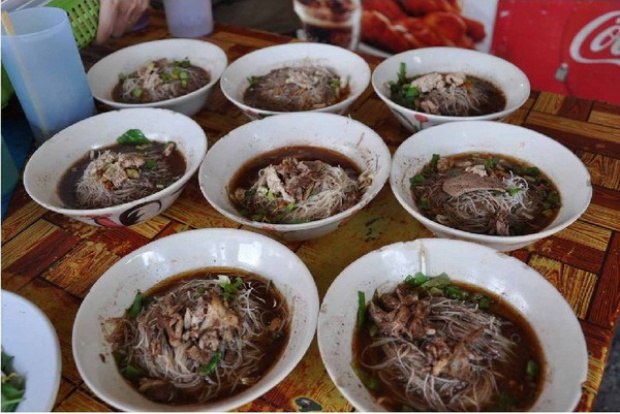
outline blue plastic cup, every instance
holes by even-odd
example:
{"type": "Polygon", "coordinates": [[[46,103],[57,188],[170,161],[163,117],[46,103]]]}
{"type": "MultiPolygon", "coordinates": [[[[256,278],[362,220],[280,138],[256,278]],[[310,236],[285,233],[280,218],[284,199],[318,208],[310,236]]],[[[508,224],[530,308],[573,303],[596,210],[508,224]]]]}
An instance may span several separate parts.
{"type": "Polygon", "coordinates": [[[15,35],[7,35],[4,25],[2,29],[2,61],[20,103],[32,130],[37,144],[41,144],[59,131],[77,122],[95,114],[95,105],[75,38],[72,31],[67,13],[60,8],[48,7],[35,7],[11,12],[9,16],[15,31],[15,35]]]}

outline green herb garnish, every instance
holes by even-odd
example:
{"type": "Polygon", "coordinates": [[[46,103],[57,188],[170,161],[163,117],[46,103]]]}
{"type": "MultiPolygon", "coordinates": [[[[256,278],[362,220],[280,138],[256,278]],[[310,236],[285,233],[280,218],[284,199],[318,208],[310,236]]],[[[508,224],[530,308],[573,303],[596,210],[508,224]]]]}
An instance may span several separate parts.
{"type": "Polygon", "coordinates": [[[145,304],[145,296],[140,292],[139,291],[136,295],[132,304],[126,311],[127,313],[127,317],[132,318],[133,318],[137,317],[140,312],[143,308],[145,304]]]}
{"type": "Polygon", "coordinates": [[[365,293],[361,291],[358,291],[358,302],[357,321],[357,325],[358,329],[361,329],[364,324],[366,317],[366,306],[365,293]]]}
{"type": "Polygon", "coordinates": [[[127,131],[117,139],[117,142],[121,144],[134,144],[132,145],[143,144],[151,141],[143,134],[141,130],[137,129],[131,129],[127,131]]]}
{"type": "Polygon", "coordinates": [[[1,408],[2,412],[12,412],[16,410],[19,404],[24,398],[26,384],[25,377],[16,372],[13,367],[13,361],[14,357],[6,354],[2,348],[1,355],[1,366],[2,370],[1,391],[2,400],[1,403],[1,408]]]}
{"type": "Polygon", "coordinates": [[[198,372],[199,375],[205,377],[210,375],[215,372],[219,363],[221,360],[222,356],[222,352],[218,350],[218,351],[215,352],[214,356],[210,359],[208,364],[205,366],[203,365],[199,367],[198,372]]]}

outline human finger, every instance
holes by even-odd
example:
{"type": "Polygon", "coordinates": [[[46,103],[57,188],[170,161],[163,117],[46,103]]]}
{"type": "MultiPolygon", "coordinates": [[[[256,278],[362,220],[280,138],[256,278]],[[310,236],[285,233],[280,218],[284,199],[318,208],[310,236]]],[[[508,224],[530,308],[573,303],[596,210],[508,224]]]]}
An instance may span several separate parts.
{"type": "Polygon", "coordinates": [[[112,0],[100,0],[100,7],[97,32],[95,40],[95,44],[102,44],[106,41],[112,36],[114,29],[116,20],[117,10],[116,3],[112,0]]]}

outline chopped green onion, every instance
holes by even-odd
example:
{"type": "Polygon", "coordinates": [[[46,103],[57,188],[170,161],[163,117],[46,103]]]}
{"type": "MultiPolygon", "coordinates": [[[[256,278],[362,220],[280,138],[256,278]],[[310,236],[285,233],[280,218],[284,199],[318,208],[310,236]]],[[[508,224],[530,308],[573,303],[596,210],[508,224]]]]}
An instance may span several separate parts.
{"type": "Polygon", "coordinates": [[[485,296],[484,296],[479,300],[478,305],[479,303],[479,308],[484,309],[489,309],[489,308],[491,304],[491,300],[489,297],[485,296]]]}
{"type": "Polygon", "coordinates": [[[138,316],[142,309],[145,304],[145,296],[140,292],[139,291],[136,295],[132,304],[127,310],[127,316],[130,318],[134,318],[138,316]]]}
{"type": "Polygon", "coordinates": [[[417,202],[417,206],[421,209],[428,209],[430,205],[429,199],[425,197],[420,197],[417,202]]]}
{"type": "Polygon", "coordinates": [[[157,165],[156,161],[150,160],[144,164],[144,168],[149,170],[154,169],[157,165]]]}
{"type": "Polygon", "coordinates": [[[438,163],[440,158],[440,155],[438,154],[433,154],[430,162],[430,166],[433,172],[436,172],[437,170],[438,163]]]}
{"type": "Polygon", "coordinates": [[[425,182],[427,179],[428,178],[424,175],[422,174],[418,174],[410,178],[410,185],[412,186],[416,184],[420,184],[425,182]]]}
{"type": "Polygon", "coordinates": [[[535,377],[538,375],[539,367],[538,369],[538,364],[533,360],[528,360],[527,364],[526,365],[526,375],[531,377],[535,377]]]}
{"type": "Polygon", "coordinates": [[[357,323],[357,328],[360,329],[363,327],[365,321],[366,315],[366,306],[365,293],[361,291],[358,291],[358,300],[357,323]]]}
{"type": "Polygon", "coordinates": [[[143,92],[143,90],[141,88],[137,87],[132,90],[132,95],[136,98],[140,98],[143,92]]]}
{"type": "Polygon", "coordinates": [[[539,175],[540,174],[540,170],[536,167],[529,167],[525,172],[525,174],[535,177],[539,175]]]}
{"type": "Polygon", "coordinates": [[[238,276],[233,283],[228,276],[224,275],[218,275],[218,284],[224,291],[224,299],[229,299],[231,295],[232,295],[238,292],[238,288],[243,284],[243,279],[238,276]]]}
{"type": "Polygon", "coordinates": [[[248,82],[250,87],[253,87],[257,85],[258,81],[258,80],[255,76],[251,76],[247,78],[248,82]]]}
{"type": "Polygon", "coordinates": [[[218,350],[219,351],[216,351],[214,355],[206,366],[203,365],[199,367],[198,372],[199,375],[205,377],[214,373],[222,357],[222,352],[218,350]]]}
{"type": "Polygon", "coordinates": [[[419,286],[423,284],[431,278],[427,276],[420,272],[418,272],[413,276],[410,275],[405,278],[405,282],[410,285],[415,286],[419,286]]]}
{"type": "Polygon", "coordinates": [[[503,412],[510,411],[514,410],[515,406],[515,402],[509,393],[505,390],[501,390],[498,399],[497,403],[490,407],[490,411],[499,411],[503,412]]]}
{"type": "Polygon", "coordinates": [[[494,168],[499,162],[499,160],[497,157],[493,157],[491,158],[490,158],[485,161],[485,165],[490,168],[494,168]]]}
{"type": "Polygon", "coordinates": [[[124,366],[121,370],[125,377],[129,379],[139,379],[142,375],[142,371],[138,368],[132,365],[129,365],[129,364],[124,366]]]}
{"type": "Polygon", "coordinates": [[[444,291],[446,296],[450,298],[462,300],[464,300],[468,297],[468,293],[464,291],[456,286],[452,285],[446,287],[444,291]]]}
{"type": "Polygon", "coordinates": [[[380,387],[380,381],[375,377],[370,375],[366,372],[361,369],[353,362],[351,365],[355,373],[361,381],[368,389],[373,390],[378,390],[380,387]]]}
{"type": "Polygon", "coordinates": [[[407,82],[406,73],[406,64],[405,62],[401,62],[399,66],[398,79],[399,82],[403,83],[407,82]]]}

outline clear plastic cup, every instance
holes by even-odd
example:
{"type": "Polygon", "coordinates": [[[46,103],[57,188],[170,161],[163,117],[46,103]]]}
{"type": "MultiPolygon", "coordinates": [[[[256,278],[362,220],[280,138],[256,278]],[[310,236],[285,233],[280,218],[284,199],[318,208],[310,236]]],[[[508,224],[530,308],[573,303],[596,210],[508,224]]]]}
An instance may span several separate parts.
{"type": "Polygon", "coordinates": [[[11,12],[9,15],[15,34],[7,34],[4,24],[2,30],[2,61],[20,103],[35,137],[36,144],[40,144],[61,130],[75,123],[91,116],[95,113],[95,105],[74,35],[71,28],[67,12],[56,7],[35,7],[11,12]]]}
{"type": "Polygon", "coordinates": [[[175,37],[194,38],[207,35],[213,31],[213,20],[211,0],[164,0],[164,5],[166,20],[169,32],[175,37]]]}
{"type": "Polygon", "coordinates": [[[361,17],[362,8],[361,0],[337,0],[333,1],[315,0],[293,0],[294,9],[302,24],[301,37],[308,41],[335,45],[352,50],[356,50],[360,39],[361,17]]]}

